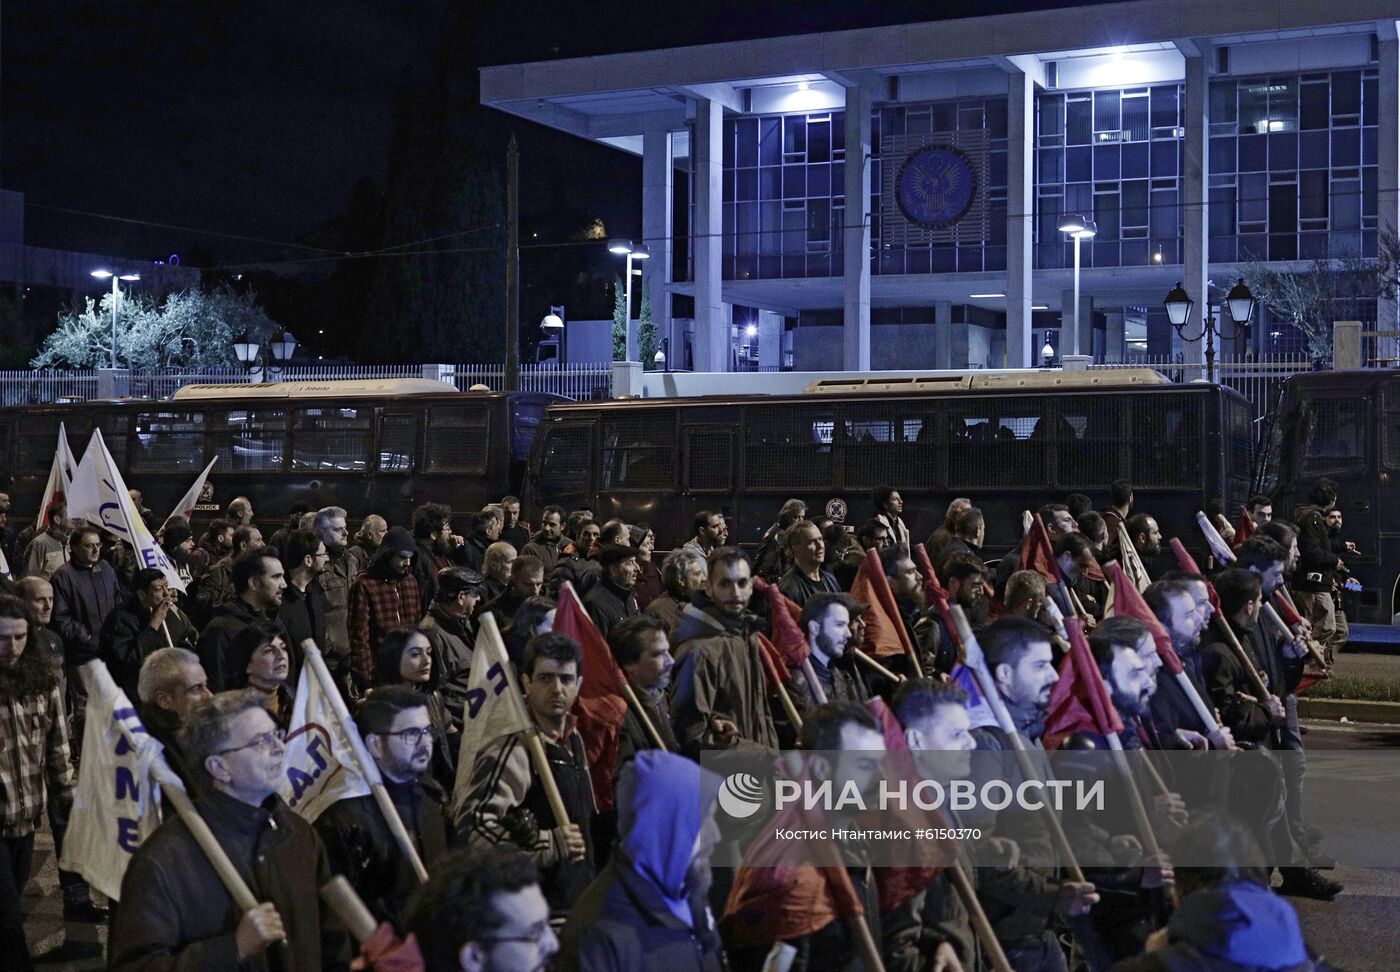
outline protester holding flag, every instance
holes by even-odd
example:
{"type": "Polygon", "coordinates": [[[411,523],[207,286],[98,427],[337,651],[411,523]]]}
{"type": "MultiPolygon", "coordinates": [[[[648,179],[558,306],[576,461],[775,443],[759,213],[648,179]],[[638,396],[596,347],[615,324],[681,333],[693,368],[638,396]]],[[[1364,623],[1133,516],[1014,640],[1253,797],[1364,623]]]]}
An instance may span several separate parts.
{"type": "Polygon", "coordinates": [[[196,653],[181,647],[158,648],[144,658],[138,678],[139,715],[149,734],[163,745],[168,765],[189,785],[192,780],[191,767],[178,734],[193,705],[211,697],[206,675],[196,653]]]}
{"type": "Polygon", "coordinates": [[[593,623],[605,638],[614,625],[625,619],[637,616],[639,610],[634,590],[640,571],[635,548],[621,544],[607,544],[600,550],[598,558],[601,568],[597,582],[592,585],[584,597],[584,604],[593,623]]]}
{"type": "MultiPolygon", "coordinates": [[[[446,851],[448,843],[444,791],[427,776],[433,756],[433,730],[423,696],[404,686],[385,686],[373,690],[355,708],[355,726],[379,770],[391,799],[423,862],[437,862],[446,851]]],[[[420,885],[414,868],[400,848],[372,795],[357,795],[340,798],[316,818],[314,826],[325,845],[332,872],[344,875],[378,920],[396,922],[408,898],[420,885]]]]}
{"type": "Polygon", "coordinates": [[[152,568],[138,570],[133,578],[131,597],[107,617],[98,636],[99,655],[123,691],[130,697],[136,695],[138,678],[144,659],[158,649],[169,647],[193,648],[195,637],[194,629],[175,605],[176,594],[169,586],[163,571],[152,568]]]}
{"type": "Polygon", "coordinates": [[[794,674],[789,690],[802,708],[813,708],[826,702],[851,702],[861,705],[872,696],[851,654],[851,608],[853,601],[850,595],[822,593],[812,596],[802,608],[799,625],[806,637],[810,667],[805,665],[794,674]],[[810,681],[809,674],[816,677],[815,685],[810,681]]]}
{"type": "Polygon", "coordinates": [[[32,969],[24,931],[21,897],[30,874],[36,832],[45,814],[47,798],[71,803],[74,780],[58,675],[51,664],[38,652],[29,649],[30,620],[20,599],[0,594],[0,953],[16,963],[14,969],[32,969]]]}
{"type": "MultiPolygon", "coordinates": [[[[1188,585],[1181,581],[1158,581],[1151,585],[1140,597],[1170,639],[1170,650],[1200,699],[1207,699],[1210,695],[1203,679],[1199,642],[1206,621],[1197,609],[1188,585]]],[[[1209,748],[1224,750],[1236,748],[1232,735],[1226,727],[1213,728],[1204,721],[1194,703],[1177,679],[1175,672],[1165,667],[1158,674],[1158,688],[1152,700],[1152,717],[1159,734],[1164,737],[1175,737],[1179,745],[1202,750],[1209,748]]],[[[1125,599],[1122,587],[1115,586],[1115,611],[1125,599]]]]}
{"type": "Polygon", "coordinates": [[[655,731],[667,752],[678,752],[680,748],[673,731],[667,690],[670,685],[674,664],[664,624],[658,619],[646,613],[619,623],[608,636],[607,643],[613,658],[632,687],[649,723],[643,724],[640,714],[629,707],[619,733],[616,765],[621,768],[639,752],[659,748],[651,730],[655,731]]]}
{"type": "Polygon", "coordinates": [[[920,575],[908,547],[896,544],[877,550],[868,551],[858,571],[850,593],[856,600],[870,607],[864,618],[865,628],[861,649],[868,655],[894,667],[895,672],[902,675],[919,675],[922,669],[916,655],[914,628],[918,618],[922,596],[920,575]]]}
{"type": "Polygon", "coordinates": [[[122,972],[162,969],[230,969],[258,960],[275,947],[276,965],[287,972],[310,972],[347,962],[349,942],[326,913],[316,891],[332,876],[323,846],[310,825],[288,808],[277,793],[283,779],[284,744],[259,692],[246,690],[224,693],[193,706],[180,734],[190,758],[205,771],[211,784],[194,799],[196,809],[261,901],[255,908],[241,913],[182,818],[172,815],[138,848],[126,871],[108,942],[108,968],[122,972]]]}
{"type": "MultiPolygon", "coordinates": [[[[591,826],[595,802],[584,745],[570,712],[579,693],[581,652],[578,643],[564,635],[539,635],[528,643],[521,672],[526,714],[531,721],[489,741],[476,754],[456,817],[458,828],[472,844],[514,843],[529,851],[541,869],[541,886],[554,914],[566,912],[595,874],[591,826]],[[529,755],[526,734],[538,732],[541,736],[554,782],[569,820],[558,821],[539,770],[529,755]]],[[[500,692],[514,691],[502,670],[499,675],[500,692]]],[[[483,708],[469,700],[469,711],[483,708]]],[[[503,660],[493,657],[491,664],[501,664],[503,660]]]]}

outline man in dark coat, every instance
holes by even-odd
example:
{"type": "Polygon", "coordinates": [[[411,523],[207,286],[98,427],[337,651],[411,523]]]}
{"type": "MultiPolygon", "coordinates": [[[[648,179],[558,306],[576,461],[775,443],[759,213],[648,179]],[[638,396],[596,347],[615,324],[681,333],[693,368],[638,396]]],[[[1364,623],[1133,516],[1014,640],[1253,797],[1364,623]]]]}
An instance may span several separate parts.
{"type": "Polygon", "coordinates": [[[260,903],[245,912],[237,906],[180,817],[173,814],[139,847],[125,873],[108,943],[108,968],[125,972],[164,969],[228,969],[271,960],[284,972],[309,972],[343,965],[349,958],[347,939],[319,900],[318,889],[332,876],[323,847],[313,828],[288,808],[276,792],[283,775],[284,746],[259,691],[228,692],[194,706],[180,734],[190,757],[206,771],[211,785],[195,799],[197,809],[260,903]],[[275,957],[261,958],[275,947],[275,957]]]}
{"type": "Polygon", "coordinates": [[[599,559],[602,569],[599,581],[583,597],[583,603],[594,623],[605,638],[613,627],[623,619],[637,616],[639,612],[634,592],[635,583],[640,570],[636,560],[636,551],[631,547],[610,543],[600,550],[599,559]]]}
{"type": "Polygon", "coordinates": [[[552,505],[545,507],[541,517],[541,528],[520,550],[521,555],[532,555],[540,560],[546,577],[552,574],[556,566],[564,540],[563,529],[563,520],[565,513],[562,507],[552,505]]]}
{"type": "Polygon", "coordinates": [[[539,560],[531,554],[523,554],[512,561],[510,581],[506,589],[497,597],[478,603],[472,611],[473,624],[478,624],[481,616],[489,613],[495,618],[498,628],[504,630],[510,625],[521,605],[529,598],[539,596],[544,588],[546,572],[539,560]]]}
{"type": "Polygon", "coordinates": [[[103,625],[99,637],[99,656],[107,665],[114,679],[131,700],[136,698],[138,679],[144,659],[158,649],[168,647],[193,648],[195,631],[177,608],[165,574],[160,569],[139,570],[133,577],[131,597],[111,614],[103,625]]]}
{"type": "Polygon", "coordinates": [[[809,521],[803,521],[790,528],[783,538],[794,565],[780,578],[779,587],[783,594],[800,607],[816,594],[838,592],[840,587],[835,577],[822,568],[825,555],[825,543],[820,527],[809,521]]]}
{"type": "MultiPolygon", "coordinates": [[[[426,775],[433,757],[433,735],[424,695],[399,684],[373,689],[356,709],[354,722],[378,768],[394,805],[424,866],[439,859],[447,850],[447,839],[444,800],[441,790],[426,775]]],[[[332,872],[344,875],[378,921],[397,921],[403,905],[420,884],[414,867],[390,832],[384,816],[371,795],[345,798],[331,805],[313,823],[323,842],[332,872]]]]}
{"type": "Polygon", "coordinates": [[[218,610],[202,632],[197,647],[198,654],[208,676],[211,689],[217,692],[231,686],[235,673],[227,668],[225,657],[238,633],[255,622],[274,620],[281,604],[286,585],[284,570],[279,560],[265,549],[250,549],[239,555],[233,564],[232,575],[235,591],[233,599],[218,610]]]}
{"type": "Polygon", "coordinates": [[[620,838],[607,866],[574,904],[561,936],[561,951],[554,968],[595,972],[645,972],[661,968],[671,972],[719,972],[726,968],[721,945],[706,899],[710,881],[710,857],[721,835],[713,817],[722,778],[673,752],[646,751],[621,772],[617,785],[620,838]]]}
{"type": "Polygon", "coordinates": [[[116,609],[122,598],[115,570],[102,559],[101,532],[95,527],[85,524],[75,528],[69,538],[70,561],[54,571],[51,580],[54,597],[52,628],[63,640],[66,657],[87,659],[92,657],[98,645],[100,631],[108,616],[116,609]]]}
{"type": "MultiPolygon", "coordinates": [[[[666,693],[674,665],[664,623],[648,613],[620,621],[606,637],[614,658],[634,689],[648,719],[669,752],[676,752],[680,748],[674,736],[666,693]]],[[[656,748],[656,742],[634,709],[629,705],[620,733],[617,764],[619,768],[640,751],[656,748]]]]}
{"type": "Polygon", "coordinates": [[[191,790],[195,775],[179,737],[179,731],[193,706],[211,697],[206,675],[196,653],[182,647],[157,648],[142,661],[138,681],[139,713],[146,730],[165,747],[164,753],[171,768],[185,781],[187,790],[191,790]]]}

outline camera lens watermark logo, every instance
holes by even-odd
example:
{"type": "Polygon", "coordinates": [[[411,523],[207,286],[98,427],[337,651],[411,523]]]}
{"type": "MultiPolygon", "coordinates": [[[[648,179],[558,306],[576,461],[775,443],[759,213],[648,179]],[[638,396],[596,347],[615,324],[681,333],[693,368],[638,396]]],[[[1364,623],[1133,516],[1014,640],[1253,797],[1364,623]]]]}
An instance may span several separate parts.
{"type": "Polygon", "coordinates": [[[726,777],[718,793],[718,802],[722,809],[731,817],[742,820],[751,816],[759,810],[763,802],[763,786],[760,780],[750,773],[737,772],[726,777]]]}

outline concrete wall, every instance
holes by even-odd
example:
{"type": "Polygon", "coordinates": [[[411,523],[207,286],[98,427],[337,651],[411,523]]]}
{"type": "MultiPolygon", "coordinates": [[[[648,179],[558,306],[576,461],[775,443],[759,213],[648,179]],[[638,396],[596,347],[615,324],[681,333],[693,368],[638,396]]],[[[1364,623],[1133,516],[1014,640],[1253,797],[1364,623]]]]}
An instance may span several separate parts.
{"type": "MultiPolygon", "coordinates": [[[[966,366],[982,368],[1000,366],[1004,348],[1004,336],[990,329],[976,325],[941,325],[929,324],[878,324],[871,327],[871,370],[936,369],[936,334],[940,327],[954,328],[966,336],[966,366]],[[1000,350],[995,346],[1000,336],[1000,350]]],[[[839,371],[842,367],[842,328],[838,326],[803,326],[792,330],[795,371],[839,371]]],[[[955,341],[955,359],[950,363],[955,367],[962,367],[964,362],[960,341],[955,341]]]]}

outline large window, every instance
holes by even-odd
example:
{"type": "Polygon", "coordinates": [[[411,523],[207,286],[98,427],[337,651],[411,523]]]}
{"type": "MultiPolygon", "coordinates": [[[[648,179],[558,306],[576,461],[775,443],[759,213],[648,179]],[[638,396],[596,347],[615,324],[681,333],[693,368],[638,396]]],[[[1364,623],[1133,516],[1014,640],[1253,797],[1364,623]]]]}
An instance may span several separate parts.
{"type": "Polygon", "coordinates": [[[137,413],[135,435],[132,441],[130,463],[133,472],[158,472],[200,469],[204,463],[205,414],[201,412],[155,411],[137,413]]]}
{"type": "Polygon", "coordinates": [[[490,416],[489,405],[482,403],[469,405],[434,406],[429,413],[426,466],[428,472],[462,472],[485,473],[489,446],[490,416]]]}
{"type": "Polygon", "coordinates": [[[1307,404],[1303,426],[1303,475],[1310,476],[1359,472],[1366,468],[1370,404],[1368,399],[1359,397],[1316,398],[1307,404]]]}
{"type": "Polygon", "coordinates": [[[602,476],[600,485],[602,489],[672,489],[676,476],[676,458],[674,418],[670,412],[652,413],[641,413],[630,416],[607,417],[601,424],[601,454],[602,476]]]}
{"type": "Polygon", "coordinates": [[[539,494],[561,503],[568,499],[581,499],[587,503],[590,489],[591,463],[590,427],[581,425],[551,426],[547,431],[538,476],[539,494]]]}
{"type": "Polygon", "coordinates": [[[90,428],[88,416],[79,414],[67,414],[61,417],[52,414],[27,416],[16,425],[16,471],[29,472],[41,472],[49,470],[54,459],[60,425],[64,427],[70,450],[76,460],[80,460],[88,442],[90,428]]]}
{"type": "Polygon", "coordinates": [[[319,407],[298,410],[293,414],[294,446],[291,468],[299,470],[347,471],[365,471],[369,464],[370,438],[373,409],[365,407],[319,407]]]}
{"type": "Polygon", "coordinates": [[[828,488],[832,481],[832,445],[835,427],[834,415],[831,406],[794,406],[789,409],[760,406],[744,417],[745,448],[744,484],[751,489],[786,490],[804,488],[828,488]]]}
{"type": "Polygon", "coordinates": [[[379,468],[381,472],[411,472],[415,469],[418,449],[418,416],[413,413],[390,413],[382,416],[380,420],[379,445],[379,468]]]}
{"type": "Polygon", "coordinates": [[[283,458],[286,430],[286,412],[280,409],[251,409],[230,411],[211,416],[215,424],[215,448],[221,470],[260,471],[276,471],[284,468],[283,458]]]}

